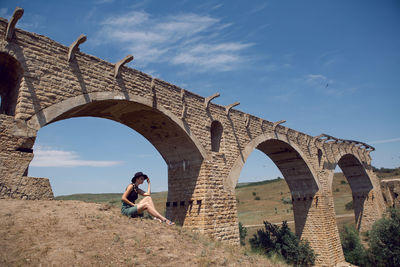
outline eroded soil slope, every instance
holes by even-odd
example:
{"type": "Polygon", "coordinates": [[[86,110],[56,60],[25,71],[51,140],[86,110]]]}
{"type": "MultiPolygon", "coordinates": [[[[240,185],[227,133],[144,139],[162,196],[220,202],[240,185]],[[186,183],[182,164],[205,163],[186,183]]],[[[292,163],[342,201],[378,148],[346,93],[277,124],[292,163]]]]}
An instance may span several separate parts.
{"type": "Polygon", "coordinates": [[[8,200],[0,199],[0,266],[19,266],[23,265],[40,266],[139,266],[277,266],[261,256],[252,255],[248,256],[239,248],[224,245],[219,242],[211,241],[203,236],[183,229],[178,226],[170,226],[148,219],[131,219],[120,215],[119,209],[102,204],[88,203],[77,201],[42,201],[8,200]]]}

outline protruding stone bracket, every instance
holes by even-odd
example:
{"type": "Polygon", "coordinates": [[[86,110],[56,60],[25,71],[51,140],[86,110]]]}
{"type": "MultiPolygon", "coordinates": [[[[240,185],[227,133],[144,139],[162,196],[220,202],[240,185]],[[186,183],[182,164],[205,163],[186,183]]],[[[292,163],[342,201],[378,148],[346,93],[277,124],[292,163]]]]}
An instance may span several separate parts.
{"type": "Polygon", "coordinates": [[[180,93],[181,101],[184,101],[185,95],[185,90],[183,89],[182,88],[180,93]]]}
{"type": "Polygon", "coordinates": [[[286,120],[281,120],[273,123],[272,131],[276,131],[275,130],[277,126],[286,122],[286,120]]]}
{"type": "Polygon", "coordinates": [[[234,103],[229,105],[225,107],[226,115],[229,116],[230,110],[234,107],[239,105],[240,103],[241,102],[236,102],[234,103]]]}
{"type": "Polygon", "coordinates": [[[288,136],[289,128],[287,126],[285,129],[285,135],[288,136]]]}
{"type": "Polygon", "coordinates": [[[375,149],[375,148],[365,143],[359,141],[351,140],[340,139],[326,134],[321,134],[321,135],[314,137],[316,138],[322,140],[320,141],[326,142],[330,140],[334,140],[329,142],[329,143],[344,144],[349,144],[353,145],[358,148],[364,149],[368,151],[374,151],[375,149]],[[326,139],[321,139],[324,138],[326,139]]]}
{"type": "Polygon", "coordinates": [[[294,138],[298,143],[298,140],[299,132],[295,131],[294,132],[294,138]]]}
{"type": "Polygon", "coordinates": [[[185,118],[187,113],[188,107],[186,103],[183,103],[181,114],[181,117],[179,118],[183,119],[185,118]]]}
{"type": "Polygon", "coordinates": [[[264,120],[260,118],[259,120],[260,122],[260,128],[262,132],[264,132],[263,123],[264,125],[264,120]]]}
{"type": "Polygon", "coordinates": [[[126,56],[124,59],[123,59],[117,63],[115,65],[114,74],[114,78],[117,78],[119,75],[121,65],[122,66],[128,63],[134,59],[135,58],[131,55],[126,56]]]}
{"type": "Polygon", "coordinates": [[[249,114],[245,114],[245,127],[248,128],[250,123],[250,115],[249,114]]]}
{"type": "Polygon", "coordinates": [[[83,34],[82,34],[69,46],[68,61],[69,62],[75,58],[75,53],[79,51],[79,45],[83,43],[87,40],[87,37],[83,34]]]}
{"type": "Polygon", "coordinates": [[[150,84],[151,93],[153,98],[157,97],[156,96],[155,81],[155,80],[153,77],[150,84]]]}
{"type": "Polygon", "coordinates": [[[204,104],[205,108],[208,109],[210,101],[211,101],[216,98],[220,96],[220,94],[218,93],[216,93],[212,95],[206,98],[205,97],[204,104]]]}
{"type": "Polygon", "coordinates": [[[8,24],[5,37],[6,41],[11,41],[14,33],[15,26],[20,18],[22,17],[24,13],[24,9],[20,8],[21,7],[16,7],[12,16],[8,24]]]}

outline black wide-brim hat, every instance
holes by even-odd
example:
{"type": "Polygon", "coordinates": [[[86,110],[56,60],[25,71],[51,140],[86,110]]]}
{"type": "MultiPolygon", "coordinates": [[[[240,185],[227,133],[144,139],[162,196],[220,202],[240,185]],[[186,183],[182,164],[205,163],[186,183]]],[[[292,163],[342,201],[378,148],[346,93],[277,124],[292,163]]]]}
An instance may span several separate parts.
{"type": "Polygon", "coordinates": [[[138,177],[142,176],[146,179],[149,177],[145,174],[141,172],[137,172],[137,174],[136,172],[133,178],[134,179],[138,178],[138,177]]]}

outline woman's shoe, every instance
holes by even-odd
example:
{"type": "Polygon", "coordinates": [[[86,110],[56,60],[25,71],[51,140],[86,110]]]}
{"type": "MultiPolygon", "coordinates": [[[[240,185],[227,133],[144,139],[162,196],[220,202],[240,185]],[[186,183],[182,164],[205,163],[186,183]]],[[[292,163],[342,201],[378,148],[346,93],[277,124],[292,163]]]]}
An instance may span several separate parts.
{"type": "Polygon", "coordinates": [[[163,221],[165,223],[170,226],[175,225],[175,223],[167,219],[163,221]]]}

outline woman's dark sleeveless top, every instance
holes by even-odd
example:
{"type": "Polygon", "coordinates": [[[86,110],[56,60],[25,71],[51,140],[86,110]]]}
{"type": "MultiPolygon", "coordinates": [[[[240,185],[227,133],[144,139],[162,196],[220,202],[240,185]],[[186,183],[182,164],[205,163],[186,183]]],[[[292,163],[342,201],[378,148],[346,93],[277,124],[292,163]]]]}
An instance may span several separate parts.
{"type": "Polygon", "coordinates": [[[131,192],[128,196],[127,198],[129,198],[127,199],[133,203],[135,203],[135,202],[138,198],[138,194],[135,190],[135,189],[137,190],[136,186],[133,183],[133,188],[131,192]]]}

